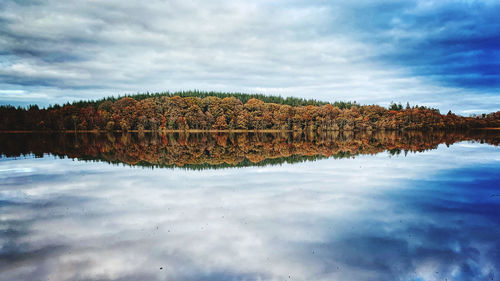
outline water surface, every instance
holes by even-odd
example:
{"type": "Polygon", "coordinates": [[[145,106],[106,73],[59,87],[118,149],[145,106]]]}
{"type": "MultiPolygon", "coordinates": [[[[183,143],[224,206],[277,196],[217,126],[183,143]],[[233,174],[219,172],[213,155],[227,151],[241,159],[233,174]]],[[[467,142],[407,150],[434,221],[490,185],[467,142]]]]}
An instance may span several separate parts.
{"type": "Polygon", "coordinates": [[[0,161],[0,280],[498,280],[500,261],[500,153],[498,134],[417,133],[404,135],[387,133],[363,135],[200,135],[145,136],[129,135],[1,135],[3,156],[0,161]]]}

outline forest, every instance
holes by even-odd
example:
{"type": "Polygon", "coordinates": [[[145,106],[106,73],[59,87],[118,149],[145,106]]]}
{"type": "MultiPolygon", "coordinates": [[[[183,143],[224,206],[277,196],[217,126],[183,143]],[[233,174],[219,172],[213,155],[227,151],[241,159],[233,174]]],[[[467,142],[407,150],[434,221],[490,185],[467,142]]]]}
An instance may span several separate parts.
{"type": "Polygon", "coordinates": [[[420,106],[401,105],[393,103],[387,108],[376,105],[361,105],[354,102],[337,102],[331,103],[295,98],[285,98],[273,96],[191,91],[191,92],[140,94],[116,98],[107,98],[95,101],[82,101],[40,108],[34,104],[27,108],[8,106],[0,106],[0,131],[65,131],[69,130],[88,131],[142,131],[165,132],[172,130],[184,131],[189,130],[254,130],[312,131],[316,132],[329,131],[413,130],[424,130],[443,129],[448,130],[491,127],[500,127],[500,111],[473,117],[463,117],[452,113],[442,114],[436,109],[420,106]]]}
{"type": "Polygon", "coordinates": [[[415,153],[437,148],[442,143],[448,145],[461,141],[474,141],[498,146],[500,142],[500,131],[435,131],[431,132],[413,131],[360,132],[347,131],[343,132],[333,131],[319,133],[299,132],[260,133],[191,133],[187,132],[160,134],[150,133],[116,133],[110,132],[97,134],[93,133],[46,133],[0,134],[0,156],[15,157],[34,154],[37,158],[47,154],[86,161],[100,161],[116,164],[156,168],[169,168],[180,167],[195,170],[236,167],[276,165],[284,163],[294,163],[327,158],[348,158],[363,154],[376,154],[386,151],[392,155],[415,153]]]}

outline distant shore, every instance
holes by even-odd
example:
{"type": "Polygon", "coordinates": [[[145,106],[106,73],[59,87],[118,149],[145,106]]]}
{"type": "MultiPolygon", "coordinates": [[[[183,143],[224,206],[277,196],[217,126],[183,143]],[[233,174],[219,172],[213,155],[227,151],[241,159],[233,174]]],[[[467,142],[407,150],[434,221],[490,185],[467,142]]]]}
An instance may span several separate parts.
{"type": "Polygon", "coordinates": [[[293,132],[293,130],[266,129],[264,130],[240,130],[242,129],[234,130],[228,130],[230,129],[222,130],[210,130],[190,129],[186,130],[172,129],[171,130],[167,129],[168,130],[141,130],[143,131],[135,130],[130,130],[126,131],[118,130],[22,130],[4,131],[0,131],[0,133],[76,133],[109,133],[107,132],[116,133],[121,133],[125,132],[132,133],[179,133],[183,132],[196,133],[222,133],[220,132],[229,133],[248,133],[253,132],[270,133],[289,132],[293,132]]]}
{"type": "MultiPolygon", "coordinates": [[[[179,130],[181,129],[167,129],[165,130],[130,130],[126,131],[118,130],[20,130],[0,131],[1,134],[11,134],[34,133],[161,133],[223,133],[276,133],[299,132],[306,132],[309,130],[289,130],[273,129],[251,130],[235,129],[237,130],[223,129],[219,130],[213,129],[209,130],[195,129],[179,130]]],[[[366,130],[328,130],[322,132],[362,132],[366,132],[366,130]]],[[[500,130],[500,127],[487,127],[483,128],[470,128],[466,130],[500,130]]],[[[396,130],[381,129],[377,130],[371,130],[371,132],[382,131],[427,131],[426,129],[422,130],[396,130]]],[[[438,131],[445,131],[447,130],[432,129],[438,131]]]]}
{"type": "Polygon", "coordinates": [[[341,131],[345,132],[423,130],[464,130],[476,128],[500,128],[500,111],[472,117],[459,116],[450,111],[442,115],[438,109],[415,105],[414,106],[391,103],[387,108],[376,105],[361,105],[355,102],[336,102],[330,103],[310,100],[225,93],[207,93],[193,92],[173,94],[169,93],[141,94],[119,98],[110,97],[96,101],[83,101],[41,108],[35,105],[26,108],[10,106],[0,106],[0,130],[11,132],[46,131],[59,132],[93,132],[157,132],[161,134],[173,132],[291,132],[314,132],[341,131]]]}

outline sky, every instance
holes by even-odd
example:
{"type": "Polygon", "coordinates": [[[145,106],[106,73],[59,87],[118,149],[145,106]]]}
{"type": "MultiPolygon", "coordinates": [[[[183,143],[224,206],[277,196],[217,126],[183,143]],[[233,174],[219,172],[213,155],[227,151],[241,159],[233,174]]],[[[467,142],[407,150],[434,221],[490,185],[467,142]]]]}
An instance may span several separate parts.
{"type": "Polygon", "coordinates": [[[392,101],[436,107],[445,113],[449,110],[464,115],[500,110],[500,1],[448,0],[431,1],[355,0],[349,1],[265,0],[243,1],[203,0],[101,1],[1,0],[0,5],[0,104],[26,105],[35,103],[42,106],[69,101],[143,92],[194,90],[240,92],[311,98],[327,101],[355,101],[365,104],[389,105],[392,101]]]}

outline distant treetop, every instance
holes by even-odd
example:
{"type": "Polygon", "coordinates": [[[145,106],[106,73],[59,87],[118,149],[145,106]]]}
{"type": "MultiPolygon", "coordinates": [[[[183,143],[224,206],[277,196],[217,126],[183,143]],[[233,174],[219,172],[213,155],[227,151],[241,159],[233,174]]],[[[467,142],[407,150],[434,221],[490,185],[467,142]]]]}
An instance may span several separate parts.
{"type": "MultiPolygon", "coordinates": [[[[149,98],[170,97],[176,96],[185,97],[194,97],[203,98],[211,96],[217,97],[219,98],[234,97],[240,100],[244,103],[253,98],[258,99],[264,102],[269,103],[284,104],[292,106],[301,106],[312,105],[317,106],[331,104],[331,103],[314,99],[308,99],[293,97],[285,97],[261,94],[231,93],[207,91],[190,90],[192,91],[165,92],[128,94],[116,97],[112,96],[96,100],[88,100],[76,101],[68,104],[80,107],[92,106],[96,108],[101,103],[105,101],[110,101],[114,102],[124,97],[129,97],[138,101],[149,98]]],[[[356,102],[336,102],[331,105],[341,108],[350,108],[351,106],[356,104],[356,102]]],[[[48,108],[55,107],[53,106],[48,108]]]]}

